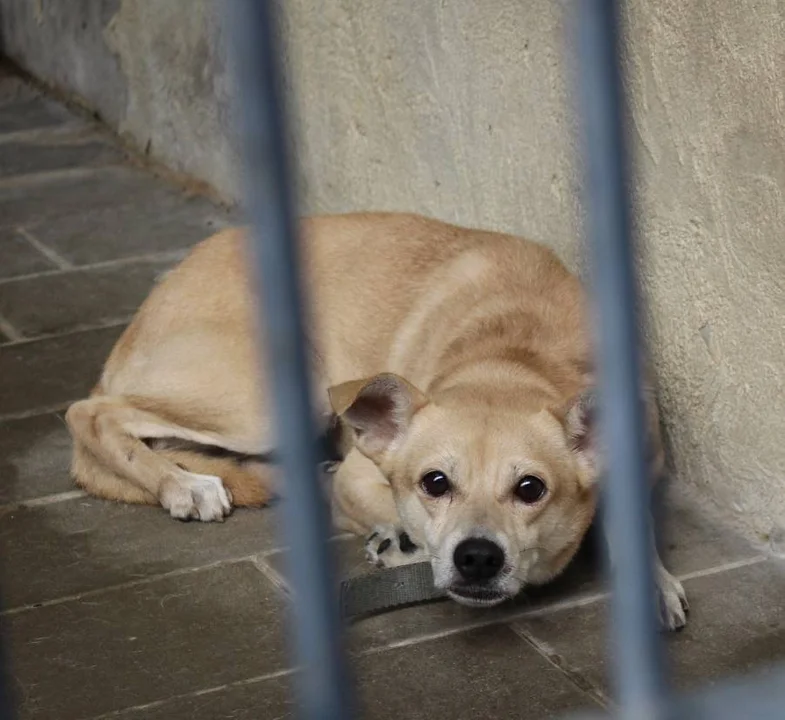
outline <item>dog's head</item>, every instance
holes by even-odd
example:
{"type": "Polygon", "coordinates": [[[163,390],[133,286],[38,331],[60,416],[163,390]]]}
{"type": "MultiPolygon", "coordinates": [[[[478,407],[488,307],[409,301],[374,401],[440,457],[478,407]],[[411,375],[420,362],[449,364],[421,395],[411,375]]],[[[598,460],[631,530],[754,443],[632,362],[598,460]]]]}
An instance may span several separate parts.
{"type": "Polygon", "coordinates": [[[334,410],[355,433],[355,446],[378,466],[391,484],[403,525],[415,541],[424,544],[431,558],[436,585],[464,604],[493,605],[517,594],[524,585],[545,583],[560,573],[575,554],[593,518],[597,501],[596,480],[598,473],[590,396],[585,392],[562,407],[552,405],[542,393],[487,387],[452,387],[429,397],[395,374],[382,374],[366,380],[342,384],[329,391],[334,410]]]}

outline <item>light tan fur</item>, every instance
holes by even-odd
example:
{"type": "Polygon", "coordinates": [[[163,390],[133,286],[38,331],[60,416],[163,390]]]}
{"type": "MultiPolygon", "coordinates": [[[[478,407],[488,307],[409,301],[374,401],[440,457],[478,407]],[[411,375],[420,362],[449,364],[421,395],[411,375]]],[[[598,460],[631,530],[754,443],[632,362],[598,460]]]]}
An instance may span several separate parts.
{"type": "MultiPolygon", "coordinates": [[[[318,417],[325,425],[333,411],[341,417],[349,439],[349,452],[334,476],[332,502],[336,525],[359,534],[371,534],[368,547],[371,560],[385,566],[430,558],[436,580],[462,602],[496,601],[515,594],[524,584],[546,582],[558,574],[573,556],[595,514],[600,467],[589,400],[593,377],[585,295],[577,279],[544,246],[506,235],[456,227],[412,214],[358,214],[304,219],[301,234],[313,353],[313,379],[318,417]],[[472,599],[463,596],[453,560],[457,545],[467,537],[488,539],[503,550],[506,564],[490,587],[472,599]],[[548,492],[536,503],[521,503],[515,489],[525,476],[541,478],[548,492]],[[424,492],[422,478],[431,470],[449,475],[450,493],[437,499],[424,492]],[[406,532],[417,550],[400,540],[406,532]]],[[[72,405],[66,416],[75,441],[73,472],[79,484],[97,495],[129,502],[160,503],[176,517],[221,520],[233,505],[262,505],[275,493],[275,476],[267,464],[244,457],[273,451],[273,423],[255,341],[253,296],[249,283],[244,230],[234,228],[205,240],[155,288],[112,352],[92,397],[72,405]],[[212,457],[203,448],[226,450],[226,457],[212,457]]],[[[661,593],[667,605],[666,626],[683,624],[683,591],[676,581],[662,569],[661,593]]],[[[662,466],[656,404],[646,391],[653,476],[662,466]]]]}

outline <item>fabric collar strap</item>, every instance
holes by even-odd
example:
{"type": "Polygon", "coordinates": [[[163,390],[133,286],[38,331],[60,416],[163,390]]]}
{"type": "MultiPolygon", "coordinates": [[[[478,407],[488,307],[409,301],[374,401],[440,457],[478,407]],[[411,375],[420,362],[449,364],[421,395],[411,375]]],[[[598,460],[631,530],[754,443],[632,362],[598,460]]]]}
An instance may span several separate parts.
{"type": "Polygon", "coordinates": [[[368,573],[342,582],[340,590],[340,605],[342,617],[346,622],[351,622],[397,608],[445,599],[447,593],[434,587],[432,570],[429,561],[386,569],[379,572],[368,573]]]}

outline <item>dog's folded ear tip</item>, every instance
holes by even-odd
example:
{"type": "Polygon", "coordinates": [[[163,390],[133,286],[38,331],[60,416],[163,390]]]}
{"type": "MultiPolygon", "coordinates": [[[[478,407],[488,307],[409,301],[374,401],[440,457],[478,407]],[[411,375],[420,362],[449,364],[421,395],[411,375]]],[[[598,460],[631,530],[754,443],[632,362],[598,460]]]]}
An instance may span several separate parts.
{"type": "Polygon", "coordinates": [[[394,373],[384,372],[370,377],[345,382],[329,387],[327,391],[329,401],[334,412],[340,416],[344,416],[361,397],[388,398],[395,401],[403,400],[417,409],[425,403],[426,399],[425,394],[404,378],[394,373]]]}
{"type": "Polygon", "coordinates": [[[367,383],[366,379],[345,382],[329,387],[327,391],[329,401],[333,410],[338,416],[343,416],[352,405],[367,383]]]}
{"type": "Polygon", "coordinates": [[[425,394],[401,376],[386,372],[363,379],[345,382],[328,388],[328,396],[333,410],[347,426],[353,428],[357,447],[370,456],[378,454],[403,434],[413,415],[428,402],[425,394]]]}

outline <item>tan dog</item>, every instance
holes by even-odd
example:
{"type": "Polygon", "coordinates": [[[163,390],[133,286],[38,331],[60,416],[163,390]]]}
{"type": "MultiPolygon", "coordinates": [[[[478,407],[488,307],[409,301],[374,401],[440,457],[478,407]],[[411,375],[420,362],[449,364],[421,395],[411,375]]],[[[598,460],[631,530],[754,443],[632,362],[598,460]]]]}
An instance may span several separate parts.
{"type": "MultiPolygon", "coordinates": [[[[337,526],[368,537],[369,560],[387,567],[430,558],[437,584],[464,604],[493,605],[518,593],[525,584],[543,584],[558,575],[573,557],[596,512],[599,466],[591,412],[592,371],[585,296],[579,283],[547,248],[518,238],[452,226],[414,215],[359,214],[303,220],[303,252],[311,310],[317,414],[325,426],[336,413],[348,433],[348,452],[333,481],[332,504],[337,526]]],[[[73,472],[79,485],[102,498],[161,505],[179,519],[222,520],[234,506],[263,505],[274,493],[273,473],[266,461],[273,449],[273,423],[258,363],[243,230],[230,230],[204,241],[156,287],[112,352],[92,397],[71,406],[66,417],[75,441],[73,472]]],[[[670,629],[685,625],[686,600],[682,586],[656,561],[663,621],[670,629]]],[[[652,477],[663,467],[656,404],[648,392],[652,477]]]]}

